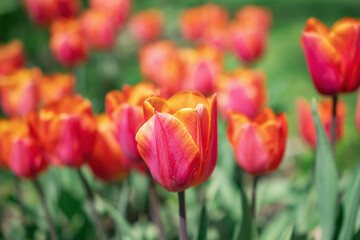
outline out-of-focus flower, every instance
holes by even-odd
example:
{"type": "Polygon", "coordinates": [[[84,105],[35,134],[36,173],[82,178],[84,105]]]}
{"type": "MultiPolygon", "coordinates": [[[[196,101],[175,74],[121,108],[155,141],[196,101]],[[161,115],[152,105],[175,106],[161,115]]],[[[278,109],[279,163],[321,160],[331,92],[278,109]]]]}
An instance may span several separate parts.
{"type": "Polygon", "coordinates": [[[57,0],[58,12],[58,16],[61,17],[70,17],[74,16],[80,11],[81,7],[81,0],[57,0]]]}
{"type": "Polygon", "coordinates": [[[240,112],[246,115],[250,118],[254,117],[261,109],[266,103],[267,99],[266,80],[266,76],[262,71],[258,70],[253,70],[246,68],[240,68],[231,72],[220,75],[217,85],[220,111],[224,119],[228,119],[229,111],[235,111],[240,112]]]}
{"type": "Polygon", "coordinates": [[[63,64],[71,67],[82,62],[86,59],[87,55],[87,49],[85,41],[84,36],[81,30],[79,21],[76,19],[59,19],[52,24],[51,29],[50,47],[55,57],[59,62],[63,64]]]}
{"type": "Polygon", "coordinates": [[[85,12],[84,13],[81,18],[81,23],[85,38],[88,43],[92,47],[100,49],[108,49],[112,47],[116,36],[117,28],[111,16],[105,9],[93,8],[95,9],[90,9],[85,12]]]}
{"type": "Polygon", "coordinates": [[[7,116],[14,117],[22,117],[32,111],[36,110],[38,106],[39,100],[38,83],[41,79],[41,71],[36,68],[31,69],[22,69],[10,75],[6,76],[2,76],[0,79],[0,94],[1,104],[3,111],[7,116]]]}
{"type": "Polygon", "coordinates": [[[67,74],[59,73],[49,76],[43,76],[40,82],[39,81],[40,97],[41,101],[45,104],[46,104],[57,101],[64,97],[72,95],[75,87],[75,76],[71,74],[67,74]]]}
{"type": "Polygon", "coordinates": [[[272,172],[273,170],[277,169],[282,159],[285,149],[287,134],[287,119],[285,114],[279,114],[277,117],[272,110],[268,108],[264,108],[252,121],[244,114],[237,112],[231,112],[229,118],[229,124],[227,130],[228,138],[234,152],[237,164],[245,171],[250,174],[257,176],[272,172]]]}
{"type": "Polygon", "coordinates": [[[207,46],[203,46],[196,49],[191,49],[187,48],[180,51],[180,55],[184,63],[185,73],[182,89],[187,90],[193,90],[198,91],[206,95],[213,93],[215,90],[216,84],[215,84],[219,74],[221,73],[223,65],[223,55],[218,50],[213,47],[207,46]]]}
{"type": "Polygon", "coordinates": [[[248,22],[255,26],[259,28],[263,28],[267,30],[271,27],[272,21],[272,14],[270,10],[265,7],[249,5],[244,7],[237,11],[236,16],[236,20],[243,22],[248,22]]]}
{"type": "Polygon", "coordinates": [[[229,35],[228,31],[229,29],[228,24],[224,24],[220,25],[221,24],[217,24],[211,26],[205,30],[202,38],[201,43],[204,45],[212,46],[216,48],[220,51],[227,50],[229,46],[229,35]]]}
{"type": "Polygon", "coordinates": [[[111,16],[114,20],[117,27],[121,27],[125,22],[127,18],[130,13],[131,7],[131,1],[129,0],[91,0],[91,4],[90,4],[92,8],[101,8],[107,11],[111,16]]]}
{"type": "Polygon", "coordinates": [[[23,46],[21,42],[17,40],[14,40],[9,43],[4,45],[0,45],[0,75],[7,75],[13,73],[18,70],[25,66],[25,59],[23,50],[23,46]]]}
{"type": "Polygon", "coordinates": [[[93,115],[90,101],[81,97],[80,95],[73,95],[44,106],[38,113],[33,113],[27,116],[27,120],[32,134],[40,143],[44,150],[49,161],[56,165],[65,165],[71,167],[78,168],[90,159],[94,145],[96,130],[96,121],[93,115]]]}
{"type": "Polygon", "coordinates": [[[174,192],[178,192],[183,191],[189,187],[198,185],[207,180],[210,176],[216,164],[217,154],[217,112],[216,95],[206,99],[201,93],[192,92],[181,92],[176,94],[167,100],[159,97],[152,97],[147,99],[144,103],[144,114],[146,122],[139,130],[136,136],[139,151],[146,163],[155,181],[169,191],[174,192]]]}
{"type": "Polygon", "coordinates": [[[313,82],[316,88],[321,94],[330,95],[353,91],[357,89],[360,83],[360,32],[360,19],[346,18],[337,21],[329,30],[325,25],[315,18],[311,18],[307,20],[305,29],[302,33],[301,42],[304,50],[307,63],[313,82]]]}
{"type": "Polygon", "coordinates": [[[204,4],[204,5],[196,7],[183,11],[180,17],[180,26],[183,37],[189,41],[193,41],[200,40],[203,36],[205,30],[212,27],[214,25],[225,25],[228,19],[228,14],[226,10],[220,6],[213,4],[204,4]]]}
{"type": "Polygon", "coordinates": [[[144,122],[143,110],[142,109],[143,103],[148,97],[159,94],[157,90],[151,83],[141,83],[133,87],[127,86],[123,86],[123,91],[113,90],[106,95],[106,110],[115,127],[116,138],[120,145],[126,157],[135,164],[143,161],[138,151],[135,136],[137,131],[144,122]]]}
{"type": "MultiPolygon", "coordinates": [[[[313,116],[311,108],[310,103],[303,98],[299,98],[296,103],[297,107],[298,122],[299,126],[300,133],[302,137],[311,147],[316,148],[316,131],[314,123],[313,116]]],[[[331,132],[332,116],[332,102],[329,98],[318,102],[317,107],[318,113],[328,139],[330,139],[331,132]]],[[[346,114],[346,107],[345,102],[339,101],[337,105],[336,132],[336,139],[337,141],[341,139],[343,135],[344,131],[345,118],[346,114]]]]}
{"type": "Polygon", "coordinates": [[[103,181],[108,182],[118,181],[121,180],[127,176],[129,172],[131,164],[124,154],[120,146],[115,137],[114,133],[114,129],[112,124],[106,114],[96,116],[97,122],[97,130],[95,143],[91,157],[88,163],[92,171],[96,177],[103,181]]]}
{"type": "Polygon", "coordinates": [[[163,30],[163,16],[162,12],[156,9],[150,9],[139,12],[131,18],[129,24],[130,32],[134,38],[138,41],[142,43],[151,41],[159,37],[161,34],[163,30]]]}
{"type": "Polygon", "coordinates": [[[149,44],[141,48],[139,53],[140,69],[143,76],[148,79],[154,82],[161,90],[163,95],[167,97],[179,91],[181,87],[183,76],[183,67],[182,62],[178,53],[178,49],[172,42],[168,41],[161,41],[149,44]]]}

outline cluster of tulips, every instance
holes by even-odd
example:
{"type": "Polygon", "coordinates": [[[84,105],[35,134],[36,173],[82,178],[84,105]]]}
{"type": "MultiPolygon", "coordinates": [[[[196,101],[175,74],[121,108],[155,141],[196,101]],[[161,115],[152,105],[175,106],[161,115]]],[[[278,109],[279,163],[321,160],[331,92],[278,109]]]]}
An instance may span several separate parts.
{"type": "MultiPolygon", "coordinates": [[[[146,10],[131,17],[128,25],[134,38],[144,45],[139,49],[140,72],[146,80],[134,86],[124,85],[122,89],[109,92],[105,99],[105,113],[94,114],[90,100],[74,93],[75,77],[70,74],[45,75],[37,68],[27,69],[21,42],[15,41],[0,47],[0,91],[2,111],[9,117],[0,121],[0,162],[2,167],[11,169],[16,176],[34,180],[50,166],[77,169],[91,199],[91,190],[80,170],[83,165],[88,165],[95,177],[104,182],[122,181],[132,170],[142,171],[169,192],[179,192],[180,222],[180,239],[187,239],[185,215],[184,190],[199,185],[210,177],[216,165],[218,139],[217,135],[218,108],[227,125],[227,135],[237,163],[245,172],[254,176],[255,187],[258,177],[276,170],[281,162],[285,150],[288,122],[285,113],[276,114],[266,106],[268,98],[265,73],[260,70],[250,69],[249,65],[261,57],[265,49],[272,17],[268,8],[249,6],[240,9],[233,20],[229,21],[227,10],[212,3],[182,11],[179,21],[181,32],[185,39],[194,43],[195,47],[183,48],[168,40],[154,41],[161,35],[163,28],[163,13],[153,9],[146,10]],[[230,71],[224,69],[224,51],[233,52],[246,66],[230,71]]],[[[317,90],[322,94],[331,96],[333,101],[327,100],[319,102],[318,107],[321,122],[332,144],[342,136],[346,107],[342,101],[338,101],[338,94],[355,91],[360,83],[360,20],[347,18],[338,22],[330,29],[315,19],[308,19],[301,40],[310,73],[317,90]]],[[[58,61],[66,66],[74,67],[85,60],[89,49],[112,49],[118,31],[125,25],[130,12],[131,1],[127,0],[92,0],[89,9],[80,14],[80,0],[26,0],[25,5],[31,18],[40,25],[50,25],[51,33],[50,42],[51,50],[58,61]]],[[[317,141],[312,112],[306,100],[301,99],[297,102],[301,134],[308,143],[315,148],[317,141]]],[[[99,239],[106,239],[106,234],[98,223],[97,228],[99,239]]],[[[52,238],[56,240],[56,233],[52,233],[52,238]]],[[[94,208],[95,219],[99,218],[94,208]]],[[[360,127],[360,116],[356,119],[360,127]]],[[[158,236],[164,236],[161,229],[158,236]]]]}

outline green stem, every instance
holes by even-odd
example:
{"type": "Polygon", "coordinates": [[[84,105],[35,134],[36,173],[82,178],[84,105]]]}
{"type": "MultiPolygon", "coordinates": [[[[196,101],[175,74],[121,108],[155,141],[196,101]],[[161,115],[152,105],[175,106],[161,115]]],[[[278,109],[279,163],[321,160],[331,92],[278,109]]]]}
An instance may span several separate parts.
{"type": "Polygon", "coordinates": [[[183,191],[178,193],[179,207],[179,222],[180,220],[179,228],[179,232],[180,240],[188,240],[188,237],[186,223],[186,217],[185,198],[185,191],[183,191]]]}

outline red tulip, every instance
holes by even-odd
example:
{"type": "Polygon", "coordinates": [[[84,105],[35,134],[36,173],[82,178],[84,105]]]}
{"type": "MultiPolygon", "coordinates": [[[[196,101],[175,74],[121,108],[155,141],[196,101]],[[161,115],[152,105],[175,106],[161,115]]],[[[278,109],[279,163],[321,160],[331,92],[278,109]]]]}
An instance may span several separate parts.
{"type": "Polygon", "coordinates": [[[45,104],[52,103],[50,102],[55,102],[67,96],[69,96],[73,94],[75,86],[75,76],[70,74],[63,74],[59,73],[49,76],[43,76],[43,77],[39,84],[40,93],[41,101],[45,104]]]}
{"type": "Polygon", "coordinates": [[[237,164],[245,171],[250,174],[257,176],[272,172],[277,169],[282,159],[285,149],[287,134],[287,119],[285,114],[279,114],[277,117],[272,110],[268,108],[264,108],[252,121],[244,114],[236,112],[231,112],[229,118],[229,124],[227,130],[227,135],[234,152],[237,164]]]}
{"type": "Polygon", "coordinates": [[[70,17],[74,16],[80,11],[81,7],[81,1],[79,0],[57,0],[58,2],[57,7],[58,5],[58,13],[59,17],[70,17]]]}
{"type": "Polygon", "coordinates": [[[210,98],[206,98],[201,94],[194,92],[181,92],[176,94],[167,100],[159,97],[152,97],[147,99],[144,103],[144,115],[146,121],[137,133],[136,138],[138,145],[138,149],[149,169],[155,181],[169,191],[174,192],[178,192],[183,191],[189,187],[198,185],[207,180],[210,176],[216,164],[217,152],[217,107],[215,95],[210,98]]]}
{"type": "Polygon", "coordinates": [[[321,94],[330,95],[353,91],[357,89],[360,83],[360,19],[345,18],[338,21],[329,29],[318,20],[314,18],[309,18],[307,22],[301,38],[302,44],[305,54],[308,67],[314,84],[316,88],[321,94]]]}
{"type": "Polygon", "coordinates": [[[0,45],[0,75],[7,75],[11,74],[25,66],[25,59],[23,50],[23,46],[21,42],[17,40],[14,40],[9,43],[5,45],[0,45]]]}
{"type": "MultiPolygon", "coordinates": [[[[313,116],[310,104],[303,98],[299,98],[297,101],[297,107],[298,121],[300,133],[303,138],[311,147],[316,148],[316,131],[314,123],[313,116]]],[[[318,113],[323,127],[328,138],[330,139],[332,119],[332,101],[329,99],[318,102],[317,107],[318,113]]],[[[337,105],[337,116],[336,125],[337,123],[336,132],[336,140],[340,140],[343,136],[345,120],[346,112],[346,106],[344,102],[340,101],[337,105]]]]}
{"type": "Polygon", "coordinates": [[[252,70],[245,68],[240,68],[242,69],[237,69],[232,72],[220,75],[218,82],[219,105],[221,113],[224,119],[228,119],[229,111],[237,111],[242,113],[246,115],[250,118],[254,117],[261,109],[266,103],[267,99],[266,82],[265,84],[266,79],[265,75],[262,71],[258,70],[252,70]]]}
{"type": "Polygon", "coordinates": [[[151,41],[157,38],[161,35],[163,28],[163,16],[162,12],[156,9],[149,9],[137,13],[137,14],[132,17],[129,23],[130,32],[134,38],[138,41],[142,43],[151,41]]]}
{"type": "Polygon", "coordinates": [[[101,8],[105,10],[111,15],[115,22],[115,23],[118,27],[122,26],[125,22],[127,18],[130,13],[131,7],[131,1],[129,0],[91,0],[91,7],[94,8],[101,8]]]}

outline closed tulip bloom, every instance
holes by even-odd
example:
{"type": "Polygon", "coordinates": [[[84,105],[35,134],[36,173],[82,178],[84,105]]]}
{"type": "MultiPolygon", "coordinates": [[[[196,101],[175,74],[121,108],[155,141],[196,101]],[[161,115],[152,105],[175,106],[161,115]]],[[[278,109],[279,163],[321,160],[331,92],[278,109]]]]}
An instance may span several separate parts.
{"type": "Polygon", "coordinates": [[[237,112],[231,112],[229,118],[229,124],[227,130],[227,135],[234,152],[237,164],[245,171],[250,174],[257,176],[272,172],[277,169],[282,159],[285,149],[287,134],[287,127],[288,127],[286,115],[282,113],[276,116],[272,110],[268,108],[264,108],[252,121],[244,114],[237,112]]]}
{"type": "Polygon", "coordinates": [[[205,30],[201,42],[203,45],[212,46],[221,51],[227,50],[229,47],[229,28],[228,24],[215,24],[205,30]]]}
{"type": "Polygon", "coordinates": [[[130,13],[131,7],[131,0],[91,0],[90,4],[92,8],[101,8],[105,10],[111,15],[114,20],[116,25],[120,27],[124,24],[128,17],[130,13]]]}
{"type": "MultiPolygon", "coordinates": [[[[299,98],[296,103],[297,107],[298,122],[299,126],[300,133],[302,137],[311,147],[316,148],[316,131],[312,112],[310,103],[303,98],[299,98]]],[[[318,112],[320,120],[327,136],[329,140],[330,139],[332,119],[332,101],[328,98],[318,102],[317,107],[318,112]]],[[[344,133],[344,128],[346,112],[346,106],[344,102],[340,101],[337,105],[337,109],[336,114],[337,114],[336,121],[336,139],[337,141],[341,139],[344,133]]]]}
{"type": "Polygon", "coordinates": [[[247,22],[251,22],[254,26],[259,27],[265,29],[269,29],[272,23],[272,14],[270,10],[268,8],[259,6],[249,5],[238,10],[236,14],[236,20],[243,22],[245,21],[247,22]]]}
{"type": "Polygon", "coordinates": [[[12,117],[22,117],[31,112],[36,110],[38,106],[39,100],[38,83],[41,79],[41,71],[36,68],[32,69],[23,69],[16,72],[8,76],[3,76],[0,82],[1,104],[3,111],[7,116],[12,117]]]}
{"type": "Polygon", "coordinates": [[[183,191],[190,187],[199,185],[209,178],[216,164],[217,154],[217,112],[216,95],[208,98],[196,92],[181,92],[176,94],[167,100],[159,97],[152,97],[147,99],[144,103],[144,114],[146,122],[137,132],[136,139],[139,151],[150,171],[155,181],[167,190],[173,192],[178,192],[183,191]]]}
{"type": "Polygon", "coordinates": [[[322,94],[329,95],[334,95],[340,93],[350,92],[356,90],[360,83],[360,72],[359,68],[360,62],[360,19],[346,18],[337,21],[329,30],[325,25],[315,18],[311,18],[307,20],[305,29],[302,33],[301,39],[309,71],[316,89],[322,94]]]}
{"type": "Polygon", "coordinates": [[[221,114],[224,119],[228,119],[230,111],[235,111],[240,112],[246,115],[250,118],[253,118],[265,105],[267,101],[266,78],[265,74],[260,70],[253,70],[245,68],[240,68],[231,72],[220,75],[217,86],[219,97],[219,105],[221,114]]]}
{"type": "Polygon", "coordinates": [[[14,40],[9,43],[4,45],[0,45],[0,75],[8,75],[13,73],[16,71],[21,69],[25,64],[25,59],[23,50],[23,46],[21,42],[17,40],[14,40]]]}
{"type": "Polygon", "coordinates": [[[51,102],[55,102],[67,96],[69,96],[73,94],[75,86],[75,76],[71,74],[58,73],[50,76],[43,76],[39,84],[40,94],[40,98],[41,100],[45,105],[51,103],[51,102]]]}
{"type": "Polygon", "coordinates": [[[59,19],[52,24],[51,28],[50,47],[55,58],[61,63],[67,66],[71,67],[78,64],[84,62],[87,56],[87,49],[85,41],[84,36],[81,30],[79,21],[75,19],[59,19]]]}
{"type": "Polygon", "coordinates": [[[139,42],[143,43],[151,41],[159,37],[163,30],[163,16],[162,12],[156,9],[150,9],[139,12],[130,19],[129,26],[131,35],[139,42]]]}

